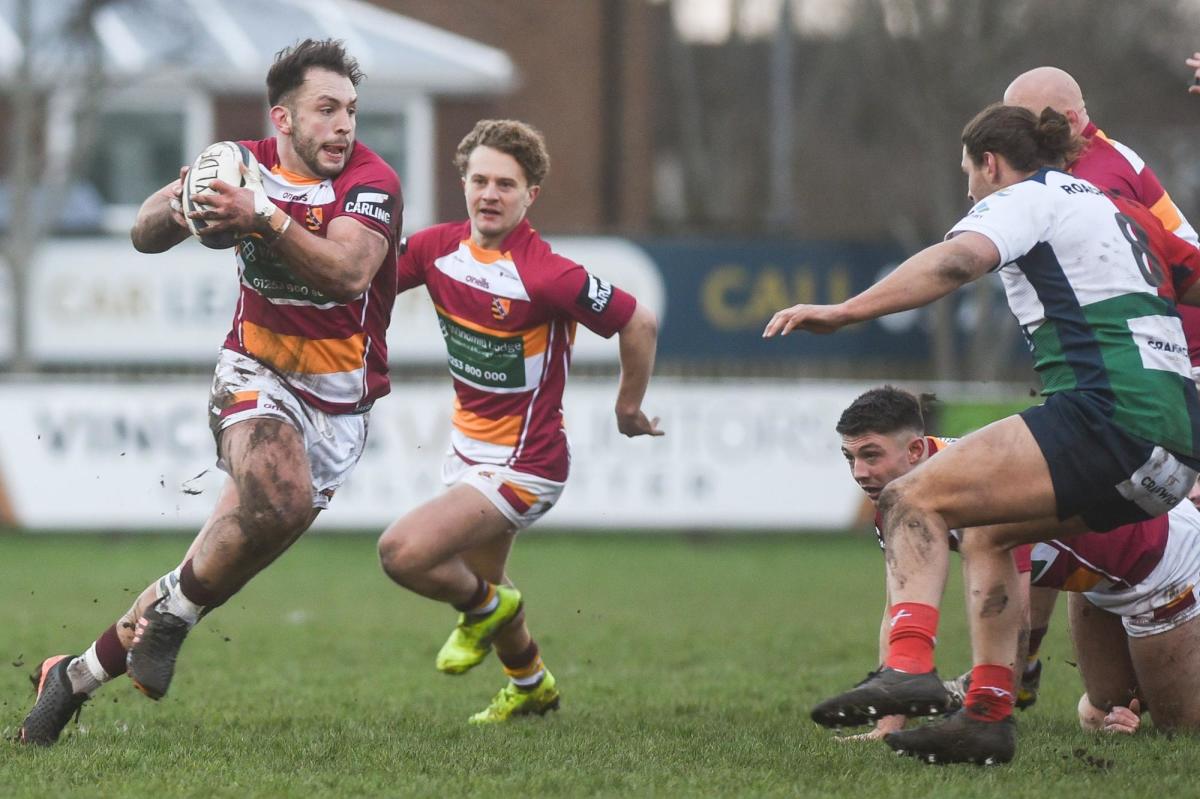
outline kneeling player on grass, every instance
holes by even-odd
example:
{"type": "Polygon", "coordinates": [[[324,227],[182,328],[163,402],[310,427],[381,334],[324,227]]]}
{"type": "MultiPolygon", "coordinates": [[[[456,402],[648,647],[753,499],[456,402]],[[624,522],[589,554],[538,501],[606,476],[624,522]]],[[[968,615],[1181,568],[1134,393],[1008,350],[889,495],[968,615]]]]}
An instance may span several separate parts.
{"type": "Polygon", "coordinates": [[[886,735],[889,746],[928,762],[1006,763],[1016,752],[1010,661],[1017,644],[1023,614],[1015,601],[1018,578],[1009,549],[1013,546],[1091,530],[1102,531],[1163,515],[1185,497],[1200,472],[1200,403],[1173,297],[1200,304],[1198,251],[1168,233],[1145,208],[1106,195],[1087,182],[1060,171],[1077,146],[1062,114],[996,105],[982,111],[963,129],[963,166],[974,207],[943,242],[914,255],[876,285],[836,306],[799,305],[776,313],[763,332],[766,337],[801,329],[828,334],[846,325],[925,305],[999,268],[1010,305],[1028,339],[1048,397],[1045,404],[987,426],[892,483],[881,493],[893,625],[884,669],[864,683],[813,708],[814,721],[831,726],[864,723],[893,713],[942,713],[949,696],[933,668],[933,651],[948,562],[948,530],[979,526],[978,551],[963,561],[970,584],[980,588],[980,601],[968,607],[974,660],[972,683],[998,689],[943,721],[886,735]]]}
{"type": "Polygon", "coordinates": [[[1104,534],[1090,533],[1033,544],[1032,553],[1034,585],[1073,592],[1069,598],[1070,627],[1078,667],[1085,689],[1077,708],[1083,729],[1133,733],[1139,726],[1139,710],[1148,709],[1157,728],[1200,732],[1200,609],[1195,592],[1200,585],[1200,512],[1190,502],[1182,502],[1162,517],[1121,527],[1104,534]]]}
{"type": "MultiPolygon", "coordinates": [[[[841,447],[854,479],[874,505],[882,491],[890,482],[908,473],[950,444],[950,440],[927,435],[920,399],[910,393],[891,386],[884,386],[864,392],[843,411],[835,429],[841,437],[841,447]]],[[[873,731],[851,738],[855,740],[875,740],[905,727],[906,716],[898,714],[879,718],[873,731]]],[[[1027,604],[1029,585],[1027,577],[1030,567],[1028,547],[1019,547],[1013,550],[1018,570],[1022,577],[1018,584],[1018,603],[1027,604]]],[[[879,664],[886,659],[891,621],[888,611],[892,604],[888,596],[880,626],[879,664]]],[[[1023,686],[1026,700],[1017,702],[1019,707],[1028,707],[1036,701],[1036,677],[1041,670],[1033,670],[1034,680],[1023,686]]],[[[956,697],[956,704],[961,704],[968,689],[960,684],[961,680],[946,685],[956,697]]],[[[881,549],[885,549],[881,518],[876,512],[876,533],[881,549]]],[[[1025,663],[1021,652],[1015,652],[1017,662],[1025,663]]]]}
{"type": "MultiPolygon", "coordinates": [[[[1181,503],[1163,517],[1120,527],[1105,534],[1088,533],[1013,549],[1020,574],[1018,597],[1024,597],[1030,586],[1052,592],[1071,591],[1071,628],[1078,668],[1086,689],[1078,705],[1083,728],[1128,732],[1138,729],[1138,697],[1159,708],[1155,725],[1169,729],[1200,730],[1200,625],[1193,624],[1200,611],[1193,589],[1200,584],[1200,512],[1190,503],[1181,503]]],[[[836,426],[854,478],[874,502],[887,484],[912,470],[945,447],[947,440],[925,435],[919,400],[907,392],[887,386],[861,394],[845,411],[836,426]]],[[[876,739],[904,727],[904,715],[879,718],[874,731],[855,738],[876,739]]],[[[889,625],[886,613],[881,628],[881,658],[886,656],[889,625]]],[[[970,542],[974,532],[969,529],[954,536],[970,542]]]]}
{"type": "Polygon", "coordinates": [[[431,227],[408,238],[398,266],[400,291],[424,284],[435,306],[446,345],[456,398],[450,444],[441,475],[449,490],[406,514],[387,529],[378,543],[383,570],[397,583],[425,597],[451,604],[460,612],[458,625],[435,659],[439,672],[460,675],[480,663],[494,646],[509,681],[487,708],[471,717],[471,723],[504,722],[516,715],[541,714],[559,705],[559,690],[526,626],[521,594],[508,579],[505,566],[517,533],[542,517],[559,499],[568,476],[570,456],[562,415],[562,400],[577,323],[605,337],[618,334],[621,370],[615,409],[617,429],[626,436],[663,435],[640,407],[653,369],[657,332],[656,316],[633,297],[552,251],[525,218],[548,171],[549,159],[541,133],[522,122],[489,119],[478,123],[459,145],[455,162],[462,176],[468,220],[431,227]]]}

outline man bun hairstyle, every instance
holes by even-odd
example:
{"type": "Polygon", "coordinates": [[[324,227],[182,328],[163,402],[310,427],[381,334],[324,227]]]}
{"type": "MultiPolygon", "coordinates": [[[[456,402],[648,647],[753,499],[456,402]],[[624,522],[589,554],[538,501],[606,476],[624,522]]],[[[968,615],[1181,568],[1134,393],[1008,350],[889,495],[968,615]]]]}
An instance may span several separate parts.
{"type": "Polygon", "coordinates": [[[1003,156],[1013,168],[1019,171],[1035,171],[1044,167],[1063,168],[1077,157],[1083,146],[1083,140],[1072,134],[1067,117],[1047,106],[1038,117],[1024,107],[994,103],[981,111],[963,128],[962,141],[968,155],[976,165],[981,164],[987,151],[1003,156]]]}
{"type": "Polygon", "coordinates": [[[332,39],[316,40],[308,38],[290,47],[285,48],[277,52],[266,79],[269,105],[273,107],[286,102],[288,96],[303,83],[310,68],[325,69],[348,78],[356,88],[364,76],[356,59],[347,54],[343,41],[332,39]]]}
{"type": "Polygon", "coordinates": [[[835,428],[840,436],[857,437],[873,433],[887,435],[902,431],[910,430],[921,436],[926,432],[924,408],[936,400],[932,394],[919,397],[909,392],[890,385],[885,385],[865,392],[857,398],[843,411],[835,428]]]}
{"type": "Polygon", "coordinates": [[[527,182],[531,186],[541,186],[549,171],[550,159],[543,134],[531,125],[520,121],[506,119],[502,120],[480,120],[461,141],[457,147],[453,163],[460,175],[465,178],[468,160],[472,152],[479,146],[485,146],[507,154],[514,158],[523,169],[527,182]]]}

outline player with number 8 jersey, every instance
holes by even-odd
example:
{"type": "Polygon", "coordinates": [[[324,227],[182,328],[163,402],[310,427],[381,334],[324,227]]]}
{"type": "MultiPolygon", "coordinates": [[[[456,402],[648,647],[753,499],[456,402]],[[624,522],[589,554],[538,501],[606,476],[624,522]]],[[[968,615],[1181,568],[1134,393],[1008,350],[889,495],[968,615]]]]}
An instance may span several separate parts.
{"type": "Polygon", "coordinates": [[[969,231],[986,235],[1000,250],[1000,273],[1011,309],[1028,341],[1047,396],[1076,389],[1107,405],[1111,421],[1125,431],[1193,459],[1200,456],[1200,408],[1192,382],[1187,343],[1174,300],[1200,277],[1194,271],[1174,282],[1167,273],[1167,264],[1195,263],[1194,247],[1166,231],[1144,206],[1105,193],[1086,181],[1055,169],[1044,170],[979,202],[948,234],[948,238],[969,231]]]}

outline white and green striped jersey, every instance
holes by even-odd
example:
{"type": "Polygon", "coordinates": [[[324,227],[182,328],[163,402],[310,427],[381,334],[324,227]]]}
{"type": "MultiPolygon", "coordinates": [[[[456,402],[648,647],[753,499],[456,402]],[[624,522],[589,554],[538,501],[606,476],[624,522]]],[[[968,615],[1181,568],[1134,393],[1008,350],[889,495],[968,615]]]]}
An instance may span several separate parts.
{"type": "Polygon", "coordinates": [[[1042,170],[1028,179],[984,198],[951,230],[947,237],[972,230],[992,240],[1001,255],[999,269],[1009,304],[1028,341],[1046,394],[1069,390],[1087,391],[1110,405],[1112,421],[1127,432],[1184,455],[1197,456],[1200,439],[1200,409],[1182,326],[1172,301],[1159,295],[1158,287],[1166,279],[1164,261],[1154,237],[1170,235],[1161,230],[1148,231],[1131,216],[1128,201],[1105,194],[1085,180],[1057,170],[1042,170]]]}

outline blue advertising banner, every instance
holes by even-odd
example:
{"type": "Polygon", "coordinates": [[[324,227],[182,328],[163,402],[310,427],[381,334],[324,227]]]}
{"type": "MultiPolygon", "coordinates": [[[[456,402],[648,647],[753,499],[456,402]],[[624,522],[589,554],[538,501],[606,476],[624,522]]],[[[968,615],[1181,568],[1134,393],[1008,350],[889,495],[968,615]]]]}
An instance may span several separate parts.
{"type": "Polygon", "coordinates": [[[659,339],[660,356],[685,359],[726,358],[770,360],[796,355],[817,358],[842,358],[855,355],[907,359],[927,358],[929,346],[920,311],[913,311],[845,329],[834,336],[795,335],[777,340],[762,340],[762,329],[775,311],[799,303],[837,303],[863,290],[896,266],[905,255],[894,248],[866,244],[716,239],[638,240],[660,270],[665,286],[665,311],[659,339]]]}

